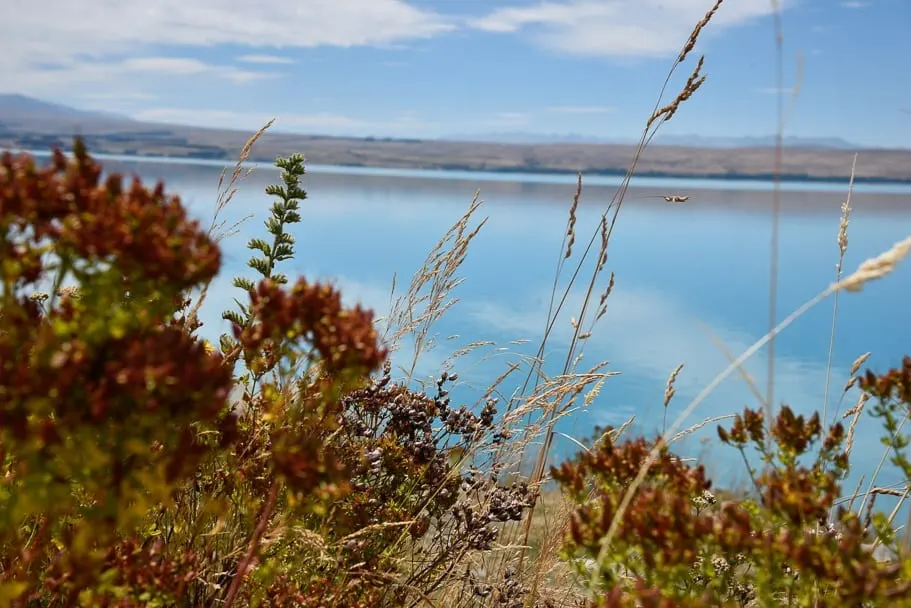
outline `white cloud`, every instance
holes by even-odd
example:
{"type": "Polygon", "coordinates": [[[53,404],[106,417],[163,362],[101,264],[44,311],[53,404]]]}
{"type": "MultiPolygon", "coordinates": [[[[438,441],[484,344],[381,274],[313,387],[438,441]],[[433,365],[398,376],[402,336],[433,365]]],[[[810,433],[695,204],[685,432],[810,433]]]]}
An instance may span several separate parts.
{"type": "Polygon", "coordinates": [[[852,9],[859,9],[868,7],[872,3],[861,1],[853,0],[850,0],[839,3],[842,7],[852,9]]]}
{"type": "Polygon", "coordinates": [[[209,76],[238,84],[278,77],[278,73],[243,70],[234,66],[209,64],[192,58],[158,57],[138,57],[114,60],[72,59],[61,57],[52,64],[39,67],[25,67],[18,72],[15,67],[0,70],[0,77],[8,90],[35,95],[52,94],[64,91],[68,94],[82,97],[86,95],[106,95],[110,99],[131,96],[129,89],[143,82],[144,78],[150,75],[172,77],[190,77],[209,76]],[[97,90],[103,86],[106,90],[97,90]]]}
{"type": "Polygon", "coordinates": [[[88,92],[79,96],[84,99],[103,101],[150,101],[158,99],[158,96],[150,93],[132,92],[113,93],[109,92],[88,92]]]}
{"type": "MultiPolygon", "coordinates": [[[[711,0],[572,0],[564,2],[542,2],[528,6],[519,6],[499,9],[473,22],[473,26],[484,31],[503,33],[517,33],[528,31],[538,43],[548,48],[572,54],[613,57],[659,57],[679,52],[694,26],[712,5],[711,0]]],[[[768,0],[742,0],[723,4],[702,35],[711,35],[719,30],[742,25],[773,12],[773,3],[768,0]]]]}
{"type": "Polygon", "coordinates": [[[143,57],[124,60],[118,67],[124,71],[136,73],[148,72],[180,76],[193,76],[208,73],[238,83],[244,83],[249,81],[273,78],[279,75],[274,73],[258,72],[242,70],[232,66],[221,66],[209,64],[192,58],[143,57]]]}
{"type": "Polygon", "coordinates": [[[248,54],[237,57],[237,61],[246,63],[267,64],[292,64],[296,61],[290,58],[273,55],[261,54],[248,54]]]}
{"type": "Polygon", "coordinates": [[[519,126],[527,124],[530,122],[531,117],[527,112],[507,111],[496,113],[494,118],[486,123],[491,126],[504,127],[508,127],[519,126]]]}
{"type": "MultiPolygon", "coordinates": [[[[257,129],[271,119],[273,115],[261,113],[211,109],[194,109],[162,107],[144,109],[132,114],[133,118],[144,121],[184,124],[203,127],[257,129]]],[[[276,126],[281,125],[281,130],[286,130],[293,127],[306,128],[329,127],[334,128],[357,128],[363,126],[363,122],[346,116],[329,113],[316,113],[312,114],[287,114],[276,116],[276,126]]]]}
{"type": "Polygon", "coordinates": [[[564,114],[601,114],[613,112],[615,108],[608,106],[556,106],[548,108],[549,112],[564,114]]]}
{"type": "MultiPolygon", "coordinates": [[[[40,3],[18,2],[13,12],[0,21],[0,38],[4,43],[4,61],[0,71],[0,78],[6,89],[35,94],[49,91],[69,91],[74,84],[96,81],[97,64],[107,64],[121,59],[170,47],[235,45],[255,50],[303,47],[383,45],[429,37],[451,29],[455,26],[438,14],[415,7],[404,0],[264,0],[255,4],[244,0],[145,0],[141,2],[123,2],[119,0],[48,0],[40,3]],[[70,72],[57,88],[43,74],[49,72],[58,77],[61,72],[70,72]]],[[[246,71],[223,72],[226,78],[244,83],[246,71]]]]}
{"type": "Polygon", "coordinates": [[[189,125],[203,127],[249,130],[257,130],[272,118],[277,119],[273,128],[285,132],[314,132],[338,134],[354,134],[361,135],[373,133],[379,135],[404,131],[418,132],[436,125],[424,121],[412,113],[405,113],[385,121],[368,120],[327,112],[274,114],[213,109],[195,109],[168,107],[151,107],[130,114],[136,120],[189,125]]]}

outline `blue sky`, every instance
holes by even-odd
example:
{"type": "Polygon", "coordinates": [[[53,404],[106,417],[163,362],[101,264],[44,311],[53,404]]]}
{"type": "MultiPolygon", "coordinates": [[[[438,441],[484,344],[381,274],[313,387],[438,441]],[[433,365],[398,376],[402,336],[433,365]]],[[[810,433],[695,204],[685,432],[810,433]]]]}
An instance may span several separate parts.
{"type": "MultiPolygon", "coordinates": [[[[0,68],[0,88],[82,108],[121,112],[141,119],[253,130],[276,116],[275,130],[329,134],[423,137],[496,132],[567,133],[618,139],[637,138],[674,56],[713,0],[281,0],[142,0],[47,0],[31,3],[8,0],[0,31],[4,61],[0,68]]],[[[785,47],[785,88],[794,86],[799,61],[803,66],[798,97],[788,119],[786,134],[807,137],[840,137],[865,145],[911,148],[911,3],[907,0],[782,0],[785,47]]],[[[771,0],[726,0],[696,50],[706,55],[704,87],[661,132],[718,136],[770,135],[775,129],[774,35],[771,0]]],[[[670,87],[675,91],[692,69],[695,53],[670,87]]]]}

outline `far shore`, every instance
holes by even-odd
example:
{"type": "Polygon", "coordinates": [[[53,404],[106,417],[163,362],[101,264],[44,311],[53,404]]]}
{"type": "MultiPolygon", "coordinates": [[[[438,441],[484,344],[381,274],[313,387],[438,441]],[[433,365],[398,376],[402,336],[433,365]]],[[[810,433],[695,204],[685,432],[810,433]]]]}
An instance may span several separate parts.
{"type": "MultiPolygon", "coordinates": [[[[840,184],[845,188],[854,167],[855,184],[911,184],[911,149],[853,149],[803,145],[785,145],[780,167],[775,164],[775,148],[766,146],[720,148],[678,145],[652,144],[639,153],[635,144],[605,143],[504,143],[477,141],[328,136],[267,132],[252,145],[250,161],[270,163],[277,157],[301,152],[315,172],[319,166],[365,170],[395,170],[464,173],[480,174],[528,180],[532,174],[572,180],[579,171],[590,178],[621,180],[634,159],[638,157],[634,179],[684,180],[691,179],[744,183],[757,182],[840,184]]],[[[233,163],[252,134],[244,131],[123,120],[26,115],[8,116],[0,114],[0,147],[36,150],[72,146],[73,136],[79,133],[92,153],[233,163]]]]}
{"type": "MultiPolygon", "coordinates": [[[[559,184],[575,184],[579,172],[566,170],[539,170],[534,168],[508,167],[480,170],[465,167],[419,168],[392,166],[365,166],[361,164],[325,164],[307,163],[307,172],[322,174],[361,175],[381,177],[488,182],[559,184]]],[[[708,190],[773,191],[776,186],[775,175],[751,175],[735,174],[695,175],[679,173],[637,171],[631,181],[631,187],[665,189],[671,194],[681,190],[708,190]]],[[[118,154],[98,153],[90,151],[95,158],[115,162],[169,164],[188,166],[221,168],[234,166],[237,161],[195,158],[179,155],[155,154],[118,154]]],[[[849,180],[845,178],[825,178],[800,175],[780,175],[778,185],[783,192],[847,192],[849,180]]],[[[878,194],[911,194],[911,179],[856,178],[854,182],[854,191],[878,194]]],[[[618,171],[590,170],[583,172],[583,183],[590,186],[619,186],[626,174],[618,171]]],[[[251,155],[246,164],[260,170],[273,170],[273,158],[251,155]]],[[[49,151],[17,148],[6,148],[15,153],[24,152],[40,158],[51,156],[49,151]]]]}

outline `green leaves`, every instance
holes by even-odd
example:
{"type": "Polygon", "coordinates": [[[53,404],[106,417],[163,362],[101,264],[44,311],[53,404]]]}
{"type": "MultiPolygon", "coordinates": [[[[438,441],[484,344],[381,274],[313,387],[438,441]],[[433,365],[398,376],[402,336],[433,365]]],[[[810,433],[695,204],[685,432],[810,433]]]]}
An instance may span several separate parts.
{"type": "MultiPolygon", "coordinates": [[[[301,154],[294,154],[287,158],[278,157],[274,164],[282,170],[281,176],[282,184],[268,185],[265,190],[266,194],[278,198],[271,206],[270,215],[264,222],[267,233],[272,236],[272,242],[262,238],[251,238],[247,246],[254,254],[246,264],[265,279],[269,279],[280,285],[289,283],[286,275],[275,271],[276,264],[294,258],[295,237],[286,231],[289,225],[301,222],[298,204],[308,196],[300,185],[300,180],[305,173],[304,158],[301,154]]],[[[234,311],[228,309],[222,313],[222,318],[240,327],[246,327],[251,321],[250,310],[235,299],[238,309],[234,311]]],[[[232,282],[235,287],[248,293],[252,292],[257,281],[242,277],[234,277],[232,282]]],[[[234,349],[237,343],[227,335],[223,335],[220,340],[223,352],[228,352],[234,349]]]]}

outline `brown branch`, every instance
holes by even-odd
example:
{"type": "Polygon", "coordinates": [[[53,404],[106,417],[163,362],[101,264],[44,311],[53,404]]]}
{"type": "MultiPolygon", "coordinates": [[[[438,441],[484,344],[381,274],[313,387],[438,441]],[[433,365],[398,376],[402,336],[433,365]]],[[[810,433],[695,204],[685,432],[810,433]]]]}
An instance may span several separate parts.
{"type": "Polygon", "coordinates": [[[229,588],[223,608],[230,608],[238,593],[249,568],[256,554],[261,539],[265,531],[272,514],[278,498],[279,482],[273,481],[267,499],[248,545],[246,554],[239,564],[237,572],[229,588]]]}

